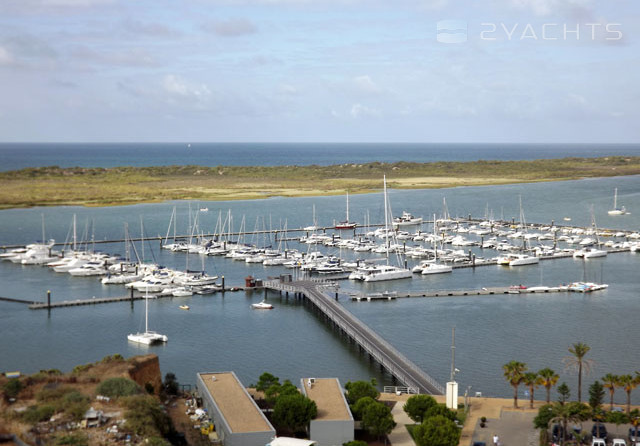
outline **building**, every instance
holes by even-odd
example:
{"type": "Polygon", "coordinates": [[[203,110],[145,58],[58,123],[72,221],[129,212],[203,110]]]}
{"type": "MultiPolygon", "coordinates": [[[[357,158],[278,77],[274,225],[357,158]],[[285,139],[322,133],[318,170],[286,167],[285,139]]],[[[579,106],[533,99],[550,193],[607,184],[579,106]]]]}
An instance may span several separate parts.
{"type": "Polygon", "coordinates": [[[302,392],[317,404],[317,417],[310,422],[310,439],[316,442],[318,446],[339,446],[354,439],[354,421],[342,388],[337,378],[307,378],[302,380],[302,392]]]}
{"type": "Polygon", "coordinates": [[[226,446],[246,446],[267,445],[275,436],[275,430],[233,372],[221,372],[219,373],[198,373],[196,386],[204,407],[209,414],[213,422],[220,441],[226,446]]]}

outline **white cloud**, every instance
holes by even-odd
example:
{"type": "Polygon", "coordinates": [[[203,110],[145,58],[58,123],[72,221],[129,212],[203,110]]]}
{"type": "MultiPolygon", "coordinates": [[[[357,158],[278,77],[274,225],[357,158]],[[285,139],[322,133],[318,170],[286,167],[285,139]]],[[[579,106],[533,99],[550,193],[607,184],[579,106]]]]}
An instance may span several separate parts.
{"type": "Polygon", "coordinates": [[[357,119],[363,117],[377,117],[381,116],[381,111],[376,108],[371,108],[358,103],[352,105],[350,112],[351,117],[357,119]]]}
{"type": "Polygon", "coordinates": [[[294,96],[298,94],[299,93],[298,89],[294,86],[287,84],[281,84],[278,89],[281,94],[289,96],[294,96]]]}
{"type": "Polygon", "coordinates": [[[381,91],[380,87],[373,81],[369,75],[364,75],[353,78],[353,80],[357,88],[361,91],[368,93],[377,93],[381,91]]]}
{"type": "Polygon", "coordinates": [[[250,21],[246,19],[229,19],[227,20],[214,22],[205,24],[203,28],[207,31],[222,37],[236,37],[256,33],[258,28],[250,21]]]}
{"type": "Polygon", "coordinates": [[[14,62],[14,58],[12,54],[5,48],[1,46],[0,47],[0,66],[4,66],[13,64],[14,62]]]}
{"type": "Polygon", "coordinates": [[[590,11],[593,1],[591,0],[507,0],[511,5],[519,9],[531,10],[536,16],[545,16],[567,12],[574,16],[590,16],[590,11]]]}
{"type": "Polygon", "coordinates": [[[175,97],[203,101],[211,96],[211,92],[206,84],[197,84],[189,82],[176,75],[171,74],[164,77],[162,84],[163,90],[171,96],[169,97],[175,97]]]}

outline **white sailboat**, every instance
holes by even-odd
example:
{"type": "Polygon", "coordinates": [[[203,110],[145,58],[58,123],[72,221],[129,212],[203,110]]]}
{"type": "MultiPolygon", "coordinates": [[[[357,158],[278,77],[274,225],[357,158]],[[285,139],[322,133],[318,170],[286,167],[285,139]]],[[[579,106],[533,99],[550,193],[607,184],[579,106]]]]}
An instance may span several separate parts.
{"type": "Polygon", "coordinates": [[[357,223],[349,221],[349,194],[347,190],[346,197],[346,220],[335,224],[335,229],[354,229],[357,225],[357,223]]]}
{"type": "Polygon", "coordinates": [[[135,334],[130,334],[126,337],[129,341],[138,343],[148,345],[161,342],[167,342],[169,338],[165,335],[152,331],[148,330],[148,300],[149,302],[148,293],[145,296],[145,332],[141,333],[139,332],[135,334]]]}
{"type": "Polygon", "coordinates": [[[610,215],[624,215],[628,213],[623,205],[620,209],[617,205],[617,193],[618,189],[616,187],[614,190],[614,204],[613,209],[609,210],[608,213],[610,215]]]}
{"type": "MultiPolygon", "coordinates": [[[[408,278],[412,278],[412,272],[408,269],[389,265],[389,238],[385,237],[386,257],[387,265],[370,265],[356,269],[357,270],[350,274],[349,279],[360,280],[367,282],[374,282],[408,278]]],[[[386,176],[383,177],[384,190],[385,234],[389,234],[389,209],[386,182],[386,176]]]]}

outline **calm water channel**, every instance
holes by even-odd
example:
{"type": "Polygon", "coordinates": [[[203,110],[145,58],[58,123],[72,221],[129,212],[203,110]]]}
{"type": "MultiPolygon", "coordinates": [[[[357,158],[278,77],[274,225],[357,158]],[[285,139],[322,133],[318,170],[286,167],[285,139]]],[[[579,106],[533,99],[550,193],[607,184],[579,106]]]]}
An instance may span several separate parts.
{"type": "MultiPolygon", "coordinates": [[[[562,368],[569,344],[582,341],[593,347],[588,356],[596,362],[592,374],[586,378],[587,384],[609,372],[620,374],[638,371],[640,327],[638,323],[640,254],[623,253],[584,262],[572,259],[553,260],[511,270],[495,266],[456,270],[450,275],[428,276],[368,286],[341,281],[341,303],[443,384],[449,379],[451,327],[456,326],[458,380],[462,391],[468,387],[490,396],[511,396],[511,390],[502,377],[501,365],[513,359],[526,362],[533,371],[548,366],[559,372],[575,394],[577,378],[562,368]],[[427,298],[400,299],[387,302],[352,302],[345,293],[352,291],[455,289],[517,284],[552,285],[585,279],[609,283],[608,290],[590,294],[514,295],[431,299],[427,298]]],[[[116,352],[127,356],[150,352],[158,354],[163,372],[175,372],[181,382],[193,383],[197,371],[234,370],[245,384],[253,383],[264,370],[294,381],[306,376],[338,376],[342,382],[373,377],[383,384],[392,381],[299,302],[270,295],[274,311],[252,311],[249,306],[263,297],[260,292],[152,300],[149,307],[150,327],[169,336],[167,345],[143,348],[127,342],[126,334],[139,330],[144,322],[144,304],[120,303],[59,309],[51,312],[29,310],[25,305],[0,302],[0,371],[15,370],[30,373],[46,367],[68,370],[77,364],[91,362],[116,352]],[[183,302],[192,308],[187,312],[177,308],[183,302]]],[[[206,205],[210,211],[199,214],[199,229],[213,233],[219,213],[232,213],[237,231],[244,216],[246,229],[310,226],[314,204],[320,226],[344,219],[345,197],[317,197],[313,198],[277,198],[255,201],[188,203],[175,202],[106,208],[56,207],[0,211],[0,244],[28,243],[41,238],[43,214],[47,238],[63,241],[68,237],[73,214],[77,214],[78,233],[86,239],[122,238],[126,221],[133,236],[139,236],[141,219],[146,235],[165,235],[173,207],[177,207],[179,233],[187,233],[189,211],[206,205]]],[[[441,213],[445,196],[451,216],[484,217],[487,211],[497,218],[518,219],[520,195],[528,222],[563,223],[563,217],[570,217],[573,225],[589,226],[592,204],[598,227],[640,230],[640,176],[551,183],[389,192],[394,215],[406,210],[426,218],[441,213]],[[616,186],[619,200],[632,214],[620,217],[608,216],[616,186]]],[[[57,274],[43,267],[18,265],[0,262],[0,296],[43,300],[48,289],[55,300],[125,295],[123,286],[103,286],[98,279],[57,274]]],[[[178,269],[203,267],[211,274],[225,275],[227,285],[241,285],[248,274],[262,279],[286,271],[282,268],[251,265],[217,257],[204,257],[160,250],[158,241],[145,245],[145,259],[178,269]]],[[[350,196],[350,218],[362,222],[368,213],[371,222],[383,222],[382,194],[350,196]]],[[[96,245],[96,249],[124,253],[124,246],[96,245]]],[[[477,255],[494,256],[494,251],[483,253],[476,247],[477,255]]],[[[260,238],[252,241],[258,245],[269,242],[260,238]]],[[[355,253],[344,253],[350,259],[355,253]]]]}

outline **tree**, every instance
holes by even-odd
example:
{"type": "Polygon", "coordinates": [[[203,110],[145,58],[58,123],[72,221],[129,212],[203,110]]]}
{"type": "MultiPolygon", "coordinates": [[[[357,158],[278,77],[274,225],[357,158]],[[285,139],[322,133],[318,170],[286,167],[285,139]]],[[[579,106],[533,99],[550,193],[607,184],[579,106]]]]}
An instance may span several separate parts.
{"type": "Polygon", "coordinates": [[[523,383],[528,387],[530,396],[530,408],[534,408],[534,390],[541,382],[540,378],[536,372],[526,372],[523,376],[523,383]]]}
{"type": "Polygon", "coordinates": [[[362,415],[362,426],[371,434],[380,437],[388,434],[392,431],[396,424],[394,420],[389,407],[382,403],[376,401],[366,406],[362,415]]]}
{"type": "Polygon", "coordinates": [[[504,377],[514,389],[514,408],[518,408],[517,402],[518,396],[518,386],[522,383],[524,378],[524,374],[527,370],[526,364],[518,361],[513,360],[503,366],[504,377]]]}
{"type": "Polygon", "coordinates": [[[639,384],[637,380],[630,374],[625,374],[627,375],[622,375],[618,377],[618,387],[622,388],[626,392],[627,396],[627,409],[626,411],[628,415],[630,412],[631,393],[634,388],[639,384]]]}
{"type": "Polygon", "coordinates": [[[356,420],[362,420],[363,414],[367,406],[376,402],[373,398],[366,396],[368,397],[363,397],[359,399],[356,403],[351,406],[350,407],[353,415],[356,420]]]}
{"type": "Polygon", "coordinates": [[[273,419],[277,425],[287,428],[293,432],[297,432],[305,429],[311,420],[317,416],[317,407],[314,401],[299,393],[293,394],[283,394],[278,397],[273,412],[273,419]]]}
{"type": "Polygon", "coordinates": [[[353,404],[363,397],[368,396],[376,400],[377,400],[380,394],[376,387],[376,382],[374,378],[369,382],[365,381],[347,382],[345,385],[346,393],[346,397],[349,404],[353,404]]]}
{"type": "Polygon", "coordinates": [[[608,423],[612,423],[616,425],[616,431],[618,431],[620,425],[629,423],[630,419],[629,415],[621,412],[617,412],[613,411],[615,412],[608,412],[606,420],[608,423]]]}
{"type": "Polygon", "coordinates": [[[176,377],[177,376],[173,373],[170,372],[165,375],[163,386],[164,390],[167,395],[177,395],[179,391],[179,384],[176,377]]]}
{"type": "Polygon", "coordinates": [[[266,389],[265,394],[265,399],[270,406],[274,405],[277,401],[278,397],[282,395],[286,395],[299,394],[299,389],[288,380],[285,380],[284,384],[272,383],[270,387],[266,389]]]}
{"type": "Polygon", "coordinates": [[[342,446],[367,446],[367,442],[360,440],[353,440],[345,443],[344,442],[342,446]]]}
{"type": "Polygon", "coordinates": [[[457,446],[460,439],[461,432],[454,422],[443,416],[436,416],[427,419],[420,425],[415,428],[413,433],[415,442],[418,446],[457,446]]]}
{"type": "Polygon", "coordinates": [[[424,415],[428,409],[437,404],[436,400],[432,397],[428,395],[424,395],[414,395],[408,398],[406,402],[403,407],[403,409],[411,419],[415,422],[420,423],[423,421],[424,415]]]}
{"type": "MultiPolygon", "coordinates": [[[[579,423],[587,420],[590,418],[591,412],[590,408],[585,404],[578,402],[570,402],[565,404],[561,402],[557,402],[552,407],[553,413],[553,417],[551,421],[555,421],[561,423],[564,433],[568,432],[568,423],[579,423]]],[[[564,444],[564,439],[562,439],[561,444],[564,444]]]]}
{"type": "Polygon", "coordinates": [[[618,376],[610,373],[607,373],[602,379],[604,387],[608,389],[610,396],[610,410],[614,409],[613,408],[614,400],[615,387],[616,389],[618,381],[618,376]]]}
{"type": "Polygon", "coordinates": [[[588,375],[592,367],[593,362],[584,358],[586,354],[590,351],[590,347],[586,343],[578,342],[569,347],[568,350],[571,354],[571,356],[565,358],[564,361],[567,368],[577,370],[578,374],[578,402],[581,402],[581,394],[582,376],[583,372],[588,375]]]}
{"type": "Polygon", "coordinates": [[[594,410],[598,409],[602,405],[605,394],[604,386],[597,380],[589,387],[589,404],[594,410]]]}
{"type": "Polygon", "coordinates": [[[548,429],[549,424],[555,415],[552,404],[545,404],[539,408],[538,413],[533,421],[535,428],[540,429],[548,429]]]}
{"type": "Polygon", "coordinates": [[[561,404],[565,404],[568,400],[570,397],[570,390],[567,384],[563,382],[558,387],[557,391],[559,395],[559,400],[558,400],[561,404]]]}
{"type": "Polygon", "coordinates": [[[264,372],[259,378],[258,382],[256,385],[256,390],[265,392],[268,389],[275,384],[280,385],[279,378],[275,376],[268,372],[264,372]]]}
{"type": "Polygon", "coordinates": [[[540,383],[546,390],[546,401],[548,405],[550,402],[550,392],[552,387],[555,386],[559,378],[559,375],[555,373],[556,372],[549,368],[544,368],[538,372],[540,379],[540,383]]]}
{"type": "Polygon", "coordinates": [[[443,416],[451,420],[451,421],[455,421],[457,417],[457,413],[451,409],[447,408],[445,404],[436,404],[427,410],[424,416],[425,420],[432,417],[437,416],[443,416]]]}

